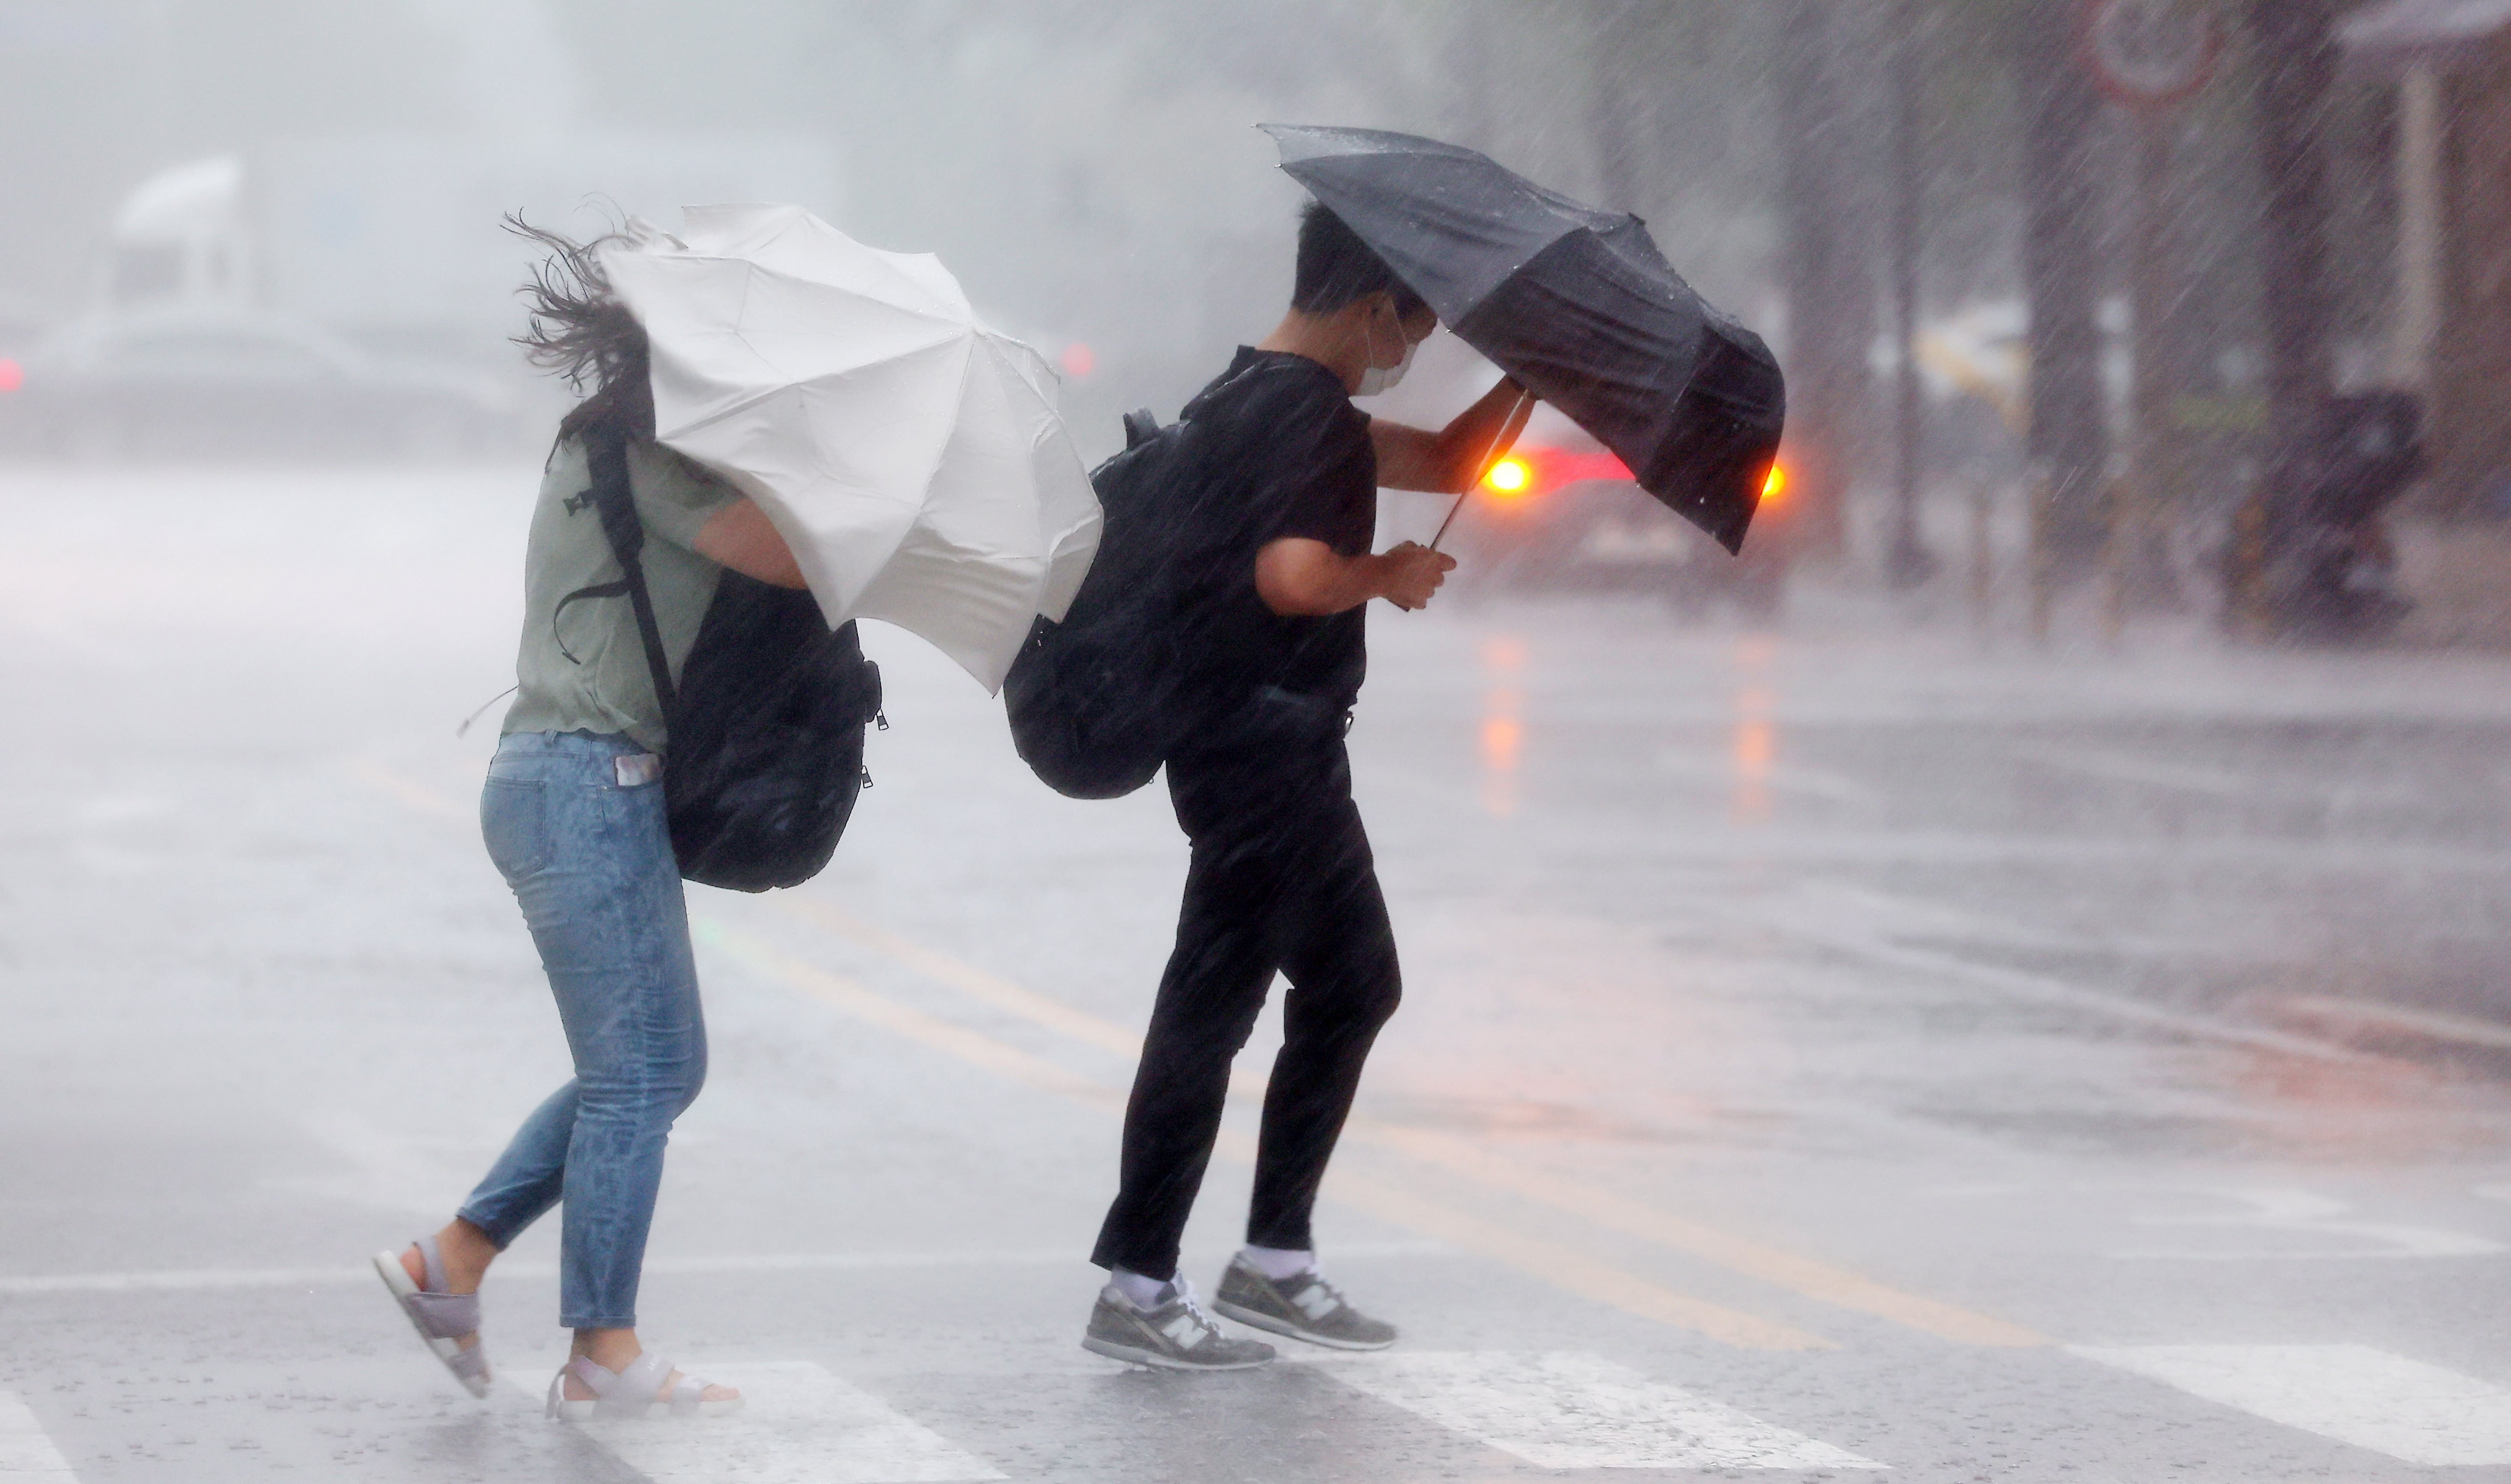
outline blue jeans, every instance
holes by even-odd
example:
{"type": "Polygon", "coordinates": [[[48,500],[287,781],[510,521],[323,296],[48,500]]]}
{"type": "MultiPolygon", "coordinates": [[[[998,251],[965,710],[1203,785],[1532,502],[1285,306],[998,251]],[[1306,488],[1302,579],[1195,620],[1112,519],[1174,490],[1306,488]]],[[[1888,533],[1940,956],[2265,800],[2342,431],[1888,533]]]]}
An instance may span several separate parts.
{"type": "Polygon", "coordinates": [[[560,1323],[571,1328],[633,1327],[642,1258],[671,1127],[703,1085],[708,1056],[681,883],[671,847],[660,781],[621,786],[613,760],[644,750],[622,735],[518,733],[502,739],[484,785],[481,818],[487,850],[522,905],[556,999],[577,1075],[534,1111],[459,1212],[501,1248],[561,1199],[560,1323]]]}

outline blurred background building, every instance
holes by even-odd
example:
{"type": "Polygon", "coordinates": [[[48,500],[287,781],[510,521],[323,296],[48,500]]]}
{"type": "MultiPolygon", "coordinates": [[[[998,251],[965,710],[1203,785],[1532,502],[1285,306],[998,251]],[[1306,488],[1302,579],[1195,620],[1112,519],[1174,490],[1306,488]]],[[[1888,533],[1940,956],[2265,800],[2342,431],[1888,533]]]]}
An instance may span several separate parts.
{"type": "MultiPolygon", "coordinates": [[[[1794,396],[1786,478],[1755,535],[1762,600],[1806,572],[2006,592],[2035,573],[2052,603],[2106,587],[2133,612],[2201,613],[2259,635],[2482,637],[2493,632],[2511,494],[2511,420],[2491,393],[2511,361],[2504,172],[2511,149],[2511,6],[2492,0],[2185,0],[2220,35],[2202,86],[2148,123],[2104,89],[2082,40],[2098,0],[1286,0],[1261,5],[1170,0],[427,0],[342,7],[310,0],[0,0],[0,192],[16,217],[0,247],[0,384],[39,393],[44,350],[90,368],[140,355],[100,321],[214,308],[221,332],[395,386],[466,384],[444,403],[520,448],[555,403],[505,345],[527,254],[496,222],[509,209],[576,233],[707,197],[794,199],[879,247],[939,251],[994,319],[1061,362],[1084,442],[1109,449],[1127,407],[1173,411],[1285,298],[1296,190],[1274,171],[1258,119],[1370,124],[1454,137],[1562,189],[1642,214],[1683,273],[1782,349],[1794,396]],[[2154,324],[2135,326],[2137,261],[2157,267],[2154,324]],[[2316,582],[2365,622],[2313,624],[2316,582]],[[2380,461],[2346,439],[2396,435],[2410,455],[2380,461]]],[[[47,411],[48,450],[112,449],[124,432],[47,411]]],[[[1650,535],[1667,570],[1733,583],[1672,531],[1650,535]]],[[[1600,477],[1567,428],[1548,468],[1600,477]]]]}
{"type": "Polygon", "coordinates": [[[2376,89],[2391,101],[2384,146],[2394,166],[2396,274],[2388,323],[2386,379],[2421,397],[2429,414],[2431,461],[2421,508],[2450,534],[2424,543],[2422,587],[2436,602],[2427,629],[2437,635],[2501,640],[2511,626],[2511,5],[2498,0],[2384,0],[2354,12],[2344,26],[2347,60],[2357,85],[2376,89]]]}

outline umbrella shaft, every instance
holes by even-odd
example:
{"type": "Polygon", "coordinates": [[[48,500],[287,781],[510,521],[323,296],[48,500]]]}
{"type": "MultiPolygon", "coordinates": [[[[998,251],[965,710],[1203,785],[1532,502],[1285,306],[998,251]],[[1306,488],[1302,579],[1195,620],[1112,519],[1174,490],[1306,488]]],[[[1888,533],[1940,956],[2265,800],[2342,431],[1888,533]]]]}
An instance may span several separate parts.
{"type": "Polygon", "coordinates": [[[1500,421],[1481,459],[1475,464],[1466,487],[1458,496],[1429,546],[1429,550],[1436,551],[1474,490],[1487,476],[1498,452],[1500,443],[1533,396],[1530,391],[1523,389],[1510,410],[1500,421]]]}

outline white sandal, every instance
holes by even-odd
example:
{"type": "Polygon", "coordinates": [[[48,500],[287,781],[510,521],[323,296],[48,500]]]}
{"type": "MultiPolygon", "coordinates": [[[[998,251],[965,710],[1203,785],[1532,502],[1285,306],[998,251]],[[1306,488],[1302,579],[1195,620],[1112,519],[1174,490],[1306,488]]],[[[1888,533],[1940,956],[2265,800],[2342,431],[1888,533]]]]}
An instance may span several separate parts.
{"type": "MultiPolygon", "coordinates": [[[[641,1417],[659,1403],[659,1390],[674,1369],[673,1362],[655,1351],[645,1351],[621,1371],[613,1372],[583,1356],[574,1357],[554,1377],[548,1395],[546,1416],[570,1421],[641,1417]],[[566,1398],[563,1384],[570,1375],[596,1394],[593,1400],[566,1398]]],[[[668,1408],[675,1417],[717,1417],[740,1411],[745,1398],[706,1400],[703,1393],[714,1384],[694,1376],[685,1376],[672,1389],[668,1408]]]]}
{"type": "Polygon", "coordinates": [[[458,1344],[459,1337],[474,1334],[480,1329],[480,1306],[477,1294],[459,1295],[446,1292],[446,1279],[438,1243],[433,1237],[421,1237],[414,1243],[422,1257],[425,1285],[413,1284],[398,1253],[378,1252],[372,1261],[378,1274],[428,1347],[472,1395],[484,1398],[490,1390],[491,1374],[483,1344],[465,1349],[458,1344]]]}

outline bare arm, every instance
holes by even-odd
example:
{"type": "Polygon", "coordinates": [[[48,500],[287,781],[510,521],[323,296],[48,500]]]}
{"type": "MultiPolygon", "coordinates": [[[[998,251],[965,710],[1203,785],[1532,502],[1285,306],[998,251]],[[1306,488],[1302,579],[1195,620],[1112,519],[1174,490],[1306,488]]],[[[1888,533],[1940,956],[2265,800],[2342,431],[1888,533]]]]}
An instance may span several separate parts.
{"type": "Polygon", "coordinates": [[[1514,379],[1503,377],[1489,392],[1437,434],[1377,418],[1371,421],[1370,432],[1378,462],[1378,482],[1382,487],[1454,494],[1464,491],[1486,472],[1480,465],[1509,451],[1532,410],[1532,400],[1514,379]]]}
{"type": "Polygon", "coordinates": [[[727,568],[779,587],[801,590],[807,586],[796,559],[762,509],[747,496],[717,512],[700,529],[693,545],[698,553],[727,568]]]}
{"type": "Polygon", "coordinates": [[[1284,538],[1267,544],[1257,552],[1256,577],[1258,595],[1270,611],[1281,616],[1328,616],[1358,607],[1374,597],[1384,597],[1409,611],[1424,607],[1455,563],[1453,558],[1408,541],[1381,554],[1342,556],[1325,543],[1307,538],[1284,538]]]}

